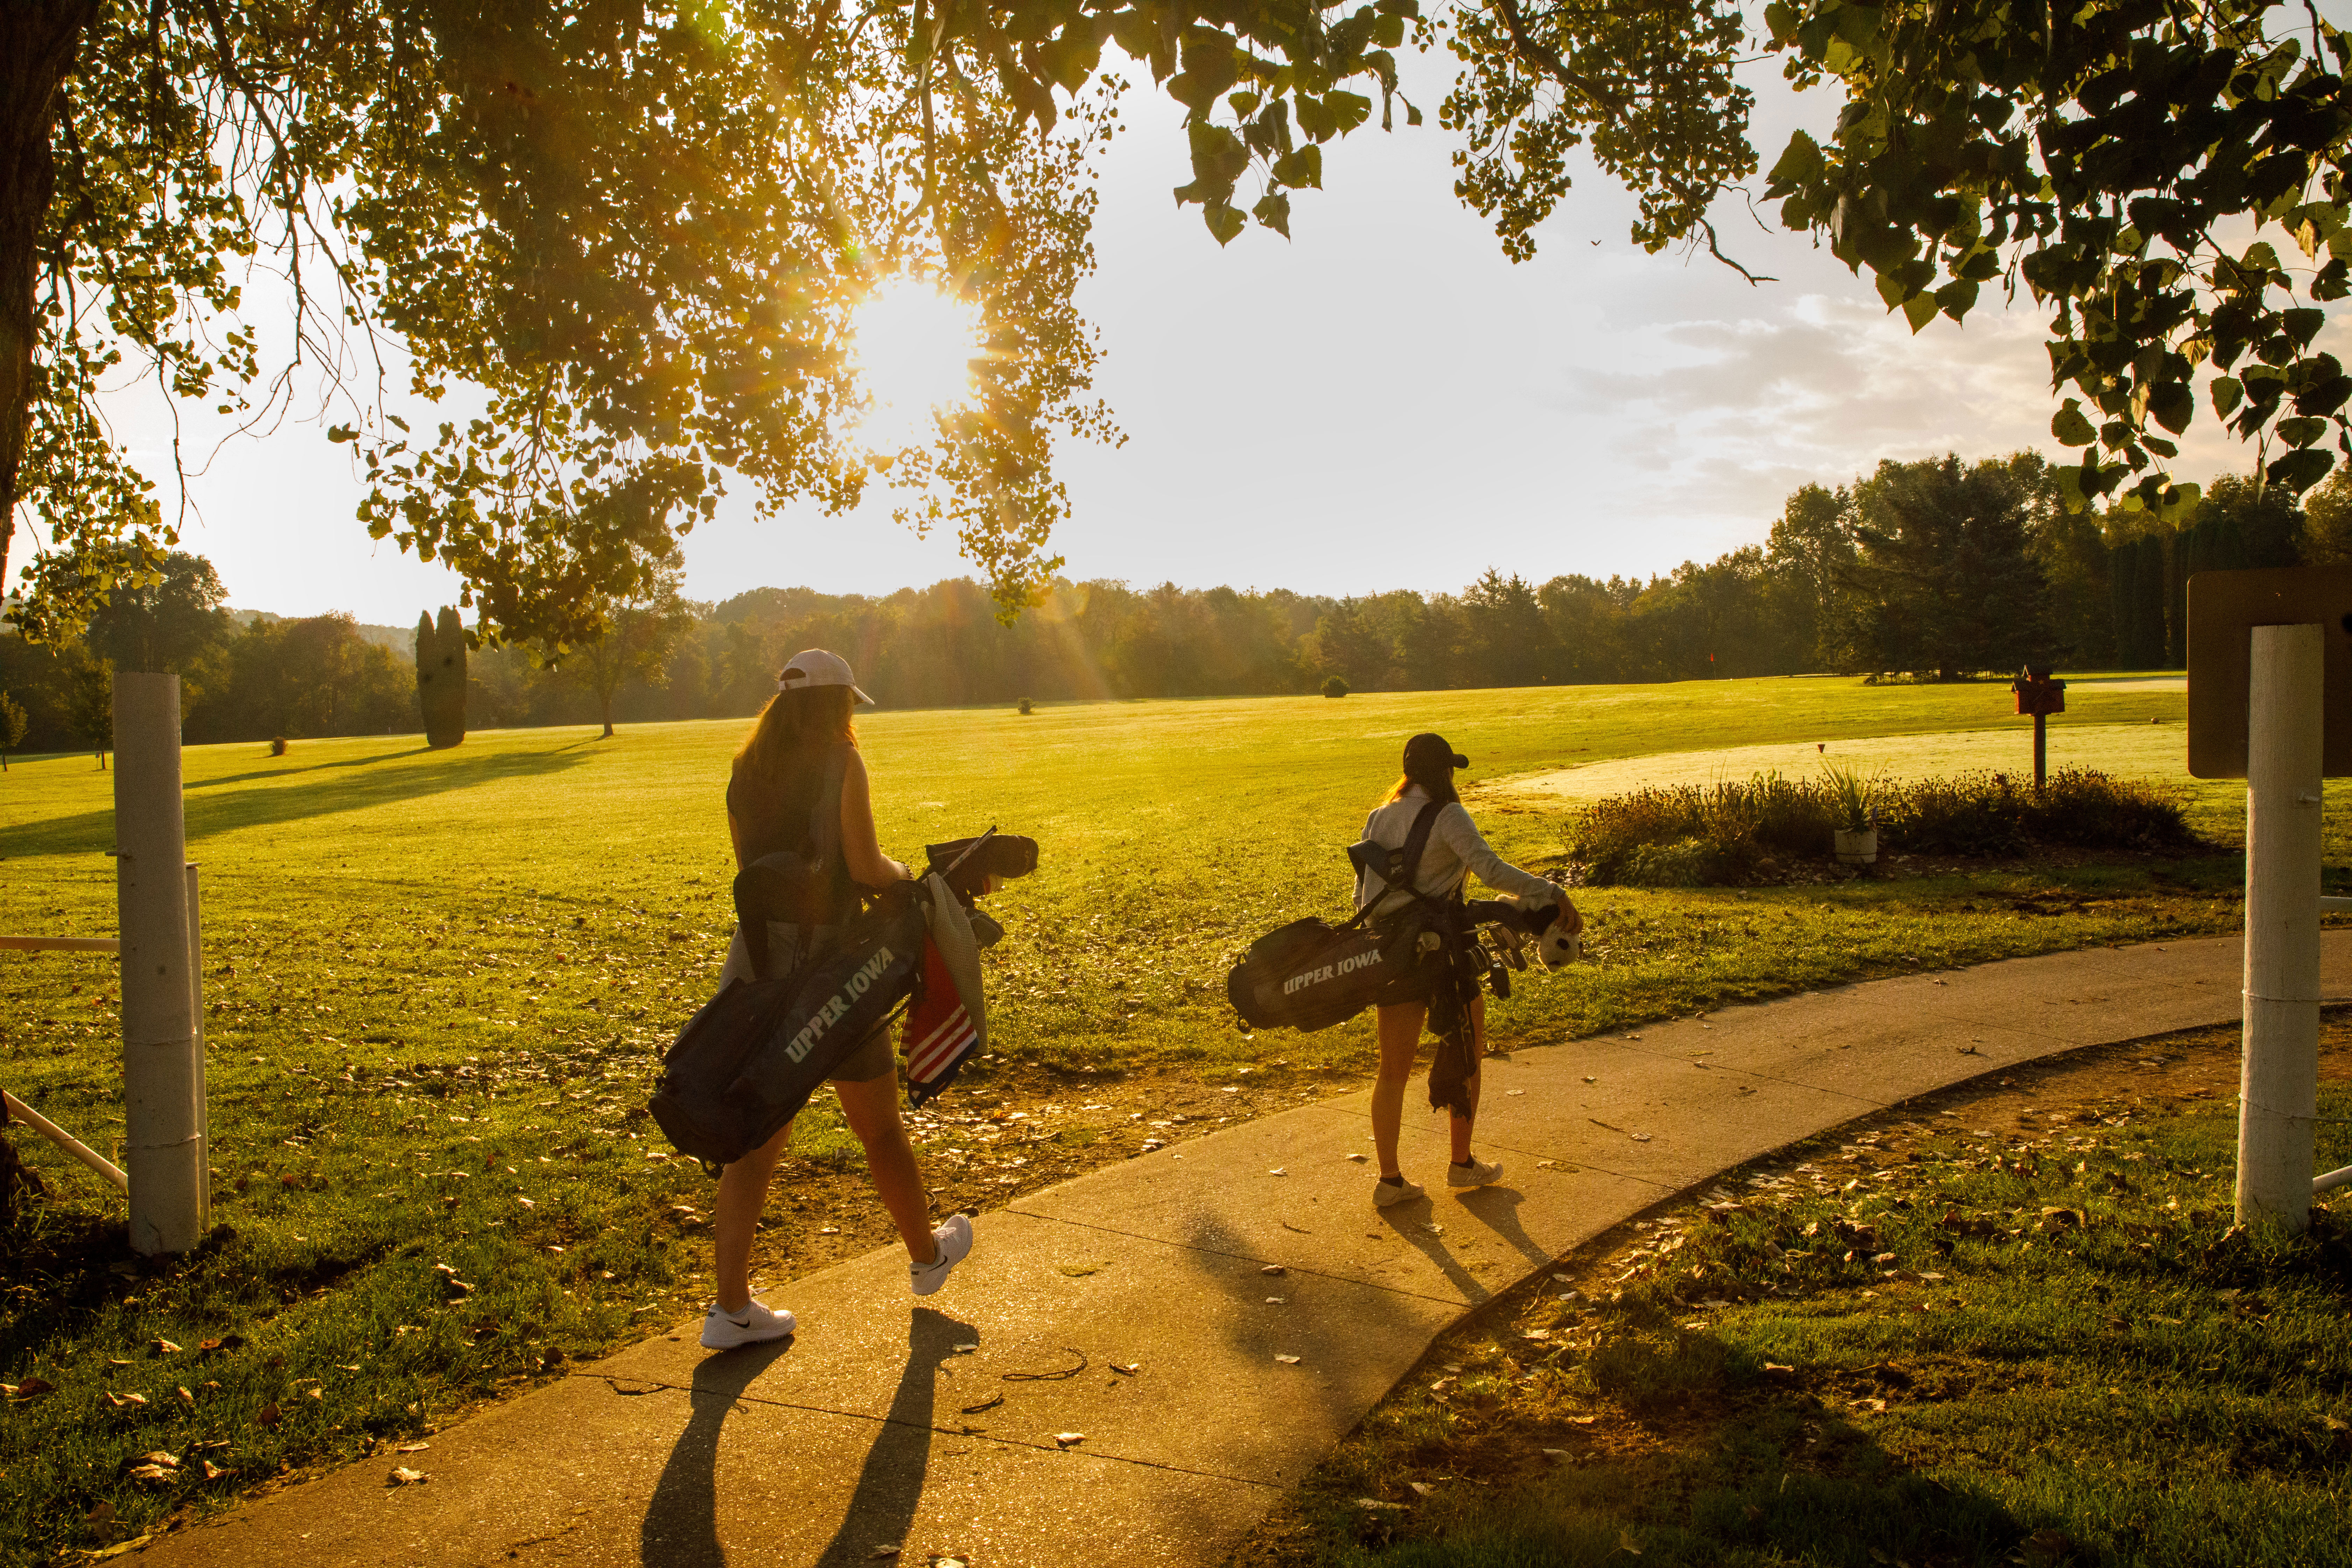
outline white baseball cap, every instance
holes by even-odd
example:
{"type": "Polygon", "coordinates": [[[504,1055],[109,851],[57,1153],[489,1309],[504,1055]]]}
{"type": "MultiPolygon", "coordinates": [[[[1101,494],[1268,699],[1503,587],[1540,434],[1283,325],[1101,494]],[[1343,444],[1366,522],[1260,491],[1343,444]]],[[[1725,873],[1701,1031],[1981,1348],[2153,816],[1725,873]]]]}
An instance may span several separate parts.
{"type": "Polygon", "coordinates": [[[872,699],[856,687],[849,665],[835,654],[820,649],[808,649],[793,656],[777,678],[776,689],[779,693],[798,689],[835,686],[849,687],[856,704],[876,705],[872,699]]]}

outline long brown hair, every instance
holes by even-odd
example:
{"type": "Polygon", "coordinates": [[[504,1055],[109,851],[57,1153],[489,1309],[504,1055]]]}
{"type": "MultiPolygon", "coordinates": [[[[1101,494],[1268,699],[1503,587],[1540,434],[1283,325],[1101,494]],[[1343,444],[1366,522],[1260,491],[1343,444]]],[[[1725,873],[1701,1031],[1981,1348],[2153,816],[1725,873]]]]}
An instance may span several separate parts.
{"type": "Polygon", "coordinates": [[[1423,789],[1429,799],[1442,803],[1455,803],[1461,799],[1451,781],[1452,769],[1447,768],[1430,777],[1417,777],[1410,772],[1401,775],[1382,804],[1392,803],[1403,797],[1409,789],[1417,784],[1423,789]]]}
{"type": "Polygon", "coordinates": [[[793,688],[772,697],[733,760],[733,773],[762,799],[782,801],[803,791],[824,752],[835,744],[856,745],[852,714],[854,703],[852,689],[846,686],[793,688]]]}

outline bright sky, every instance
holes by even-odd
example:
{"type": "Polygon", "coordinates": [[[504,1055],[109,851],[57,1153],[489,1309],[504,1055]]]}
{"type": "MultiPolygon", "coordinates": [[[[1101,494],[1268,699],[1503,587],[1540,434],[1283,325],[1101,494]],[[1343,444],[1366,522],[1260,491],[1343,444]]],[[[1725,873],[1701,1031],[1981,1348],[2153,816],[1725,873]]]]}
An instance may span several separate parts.
{"type": "MultiPolygon", "coordinates": [[[[1644,255],[1626,239],[1630,202],[1611,182],[1588,174],[1542,233],[1539,258],[1515,267],[1451,193],[1453,135],[1435,126],[1437,58],[1415,62],[1429,124],[1381,135],[1375,122],[1327,151],[1326,190],[1296,199],[1292,243],[1255,228],[1223,251],[1169,192],[1190,178],[1178,105],[1131,93],[1129,131],[1107,162],[1096,240],[1101,269],[1081,296],[1106,350],[1099,385],[1129,437],[1123,448],[1066,447],[1058,458],[1076,514],[1055,541],[1069,576],[1348,594],[1459,588],[1490,565],[1537,582],[1561,573],[1647,575],[1764,538],[1788,491],[1805,481],[1843,482],[1883,459],[2054,447],[2042,319],[2028,301],[2006,311],[1990,289],[1964,330],[1941,320],[1915,339],[1864,283],[1801,237],[1761,229],[1728,203],[1716,216],[1728,252],[1777,281],[1753,288],[1710,258],[1644,255]]],[[[352,513],[362,487],[320,426],[287,425],[270,437],[223,445],[190,490],[198,511],[184,543],[214,560],[236,605],[296,616],[345,609],[367,622],[402,624],[456,595],[448,575],[369,541],[352,513]]],[[[741,494],[686,542],[688,594],[714,601],[761,584],[877,594],[969,572],[949,540],[917,541],[878,508],[842,520],[808,509],[760,522],[741,494]]],[[[1748,68],[1759,100],[1754,140],[1768,168],[1793,127],[1828,119],[1828,98],[1788,92],[1773,61],[1748,68]]],[[[152,472],[167,474],[170,430],[150,397],[128,393],[116,404],[121,433],[152,472]]],[[[2247,463],[2201,400],[2177,472],[2198,480],[2247,463]]],[[[184,441],[193,465],[214,445],[208,426],[191,424],[184,441]]]]}

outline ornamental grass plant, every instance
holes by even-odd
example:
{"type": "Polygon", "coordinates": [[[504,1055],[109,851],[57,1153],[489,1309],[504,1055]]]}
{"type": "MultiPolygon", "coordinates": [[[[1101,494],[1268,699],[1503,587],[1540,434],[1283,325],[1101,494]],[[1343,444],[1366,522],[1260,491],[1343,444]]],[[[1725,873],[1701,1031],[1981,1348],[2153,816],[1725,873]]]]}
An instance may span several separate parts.
{"type": "Polygon", "coordinates": [[[2055,773],[2039,792],[2009,774],[1984,771],[1894,783],[1829,768],[1819,780],[1791,779],[1774,772],[1710,784],[1644,787],[1598,801],[1570,817],[1563,835],[1569,858],[1585,885],[1668,887],[1743,884],[1778,879],[1795,862],[1828,860],[1835,830],[1875,824],[1882,851],[1990,859],[2014,858],[2046,847],[2185,855],[2201,847],[2174,792],[2145,781],[2116,778],[2094,770],[2069,767],[2055,773]]]}

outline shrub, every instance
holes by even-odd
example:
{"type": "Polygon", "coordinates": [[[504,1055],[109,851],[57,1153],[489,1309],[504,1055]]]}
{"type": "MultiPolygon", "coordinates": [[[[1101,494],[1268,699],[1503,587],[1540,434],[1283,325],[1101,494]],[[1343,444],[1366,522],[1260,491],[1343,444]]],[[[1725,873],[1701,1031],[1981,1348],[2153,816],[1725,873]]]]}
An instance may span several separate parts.
{"type": "MultiPolygon", "coordinates": [[[[1683,887],[1753,880],[1774,856],[1811,860],[1829,855],[1832,831],[1853,822],[1857,795],[1834,773],[1819,780],[1791,780],[1772,773],[1703,785],[1649,786],[1597,802],[1569,818],[1563,837],[1588,885],[1683,887]]],[[[2007,774],[1984,772],[1900,783],[1869,780],[1864,821],[1874,813],[1883,848],[1967,858],[2014,858],[2039,845],[2179,853],[2198,847],[2178,799],[2159,785],[2068,767],[2053,775],[2041,794],[2019,785],[2007,774]]]]}
{"type": "Polygon", "coordinates": [[[1033,711],[1033,704],[1031,700],[1024,699],[1018,701],[1018,713],[1023,716],[1030,716],[1033,711]]]}
{"type": "Polygon", "coordinates": [[[1323,696],[1328,699],[1335,699],[1343,698],[1349,694],[1349,688],[1345,679],[1336,674],[1328,678],[1322,684],[1320,689],[1323,696]]]}

